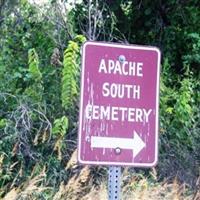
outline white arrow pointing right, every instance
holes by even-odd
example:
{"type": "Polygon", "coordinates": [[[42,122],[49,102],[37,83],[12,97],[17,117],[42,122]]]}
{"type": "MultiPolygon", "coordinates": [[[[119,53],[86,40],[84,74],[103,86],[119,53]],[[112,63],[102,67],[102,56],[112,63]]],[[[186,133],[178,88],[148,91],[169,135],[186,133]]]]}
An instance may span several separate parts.
{"type": "Polygon", "coordinates": [[[123,138],[107,137],[95,136],[91,136],[91,148],[110,148],[117,149],[115,148],[126,149],[132,149],[134,154],[134,156],[135,158],[146,145],[143,141],[139,136],[136,131],[134,131],[133,138],[123,138]]]}

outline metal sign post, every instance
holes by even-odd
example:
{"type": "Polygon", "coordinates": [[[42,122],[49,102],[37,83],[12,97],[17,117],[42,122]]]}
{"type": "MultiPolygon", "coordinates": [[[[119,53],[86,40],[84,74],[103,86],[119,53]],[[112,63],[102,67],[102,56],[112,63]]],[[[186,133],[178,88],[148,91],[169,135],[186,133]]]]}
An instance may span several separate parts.
{"type": "Polygon", "coordinates": [[[115,166],[109,166],[108,177],[108,199],[111,200],[120,200],[120,190],[121,174],[121,167],[115,166]]]}

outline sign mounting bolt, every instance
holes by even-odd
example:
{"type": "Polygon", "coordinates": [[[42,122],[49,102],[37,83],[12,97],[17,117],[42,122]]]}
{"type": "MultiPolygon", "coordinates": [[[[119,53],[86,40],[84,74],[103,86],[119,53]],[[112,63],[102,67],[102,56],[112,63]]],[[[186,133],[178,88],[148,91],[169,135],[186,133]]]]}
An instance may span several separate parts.
{"type": "Polygon", "coordinates": [[[118,146],[115,150],[115,152],[117,155],[121,154],[121,150],[118,146]]]}
{"type": "Polygon", "coordinates": [[[119,58],[119,60],[122,64],[126,59],[126,57],[124,55],[120,55],[119,58]]]}

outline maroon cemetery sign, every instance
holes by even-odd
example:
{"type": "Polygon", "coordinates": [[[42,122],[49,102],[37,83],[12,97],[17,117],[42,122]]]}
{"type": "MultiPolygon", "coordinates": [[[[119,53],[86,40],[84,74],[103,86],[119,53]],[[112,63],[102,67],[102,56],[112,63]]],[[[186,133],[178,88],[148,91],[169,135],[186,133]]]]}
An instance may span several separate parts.
{"type": "Polygon", "coordinates": [[[83,47],[82,68],[81,95],[80,105],[79,128],[78,161],[83,164],[114,165],[146,167],[154,166],[157,162],[158,152],[158,115],[159,93],[160,51],[154,47],[116,44],[110,43],[90,42],[86,42],[83,47]]]}

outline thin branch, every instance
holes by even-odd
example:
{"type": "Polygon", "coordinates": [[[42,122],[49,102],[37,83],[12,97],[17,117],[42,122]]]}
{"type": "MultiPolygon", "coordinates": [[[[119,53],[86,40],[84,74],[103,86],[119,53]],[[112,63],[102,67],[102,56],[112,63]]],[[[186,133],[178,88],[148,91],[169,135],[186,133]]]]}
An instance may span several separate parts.
{"type": "Polygon", "coordinates": [[[49,130],[50,134],[49,141],[50,141],[52,133],[52,125],[50,121],[48,119],[45,114],[39,111],[39,110],[34,109],[32,110],[38,113],[42,116],[44,116],[42,117],[46,120],[47,124],[47,127],[46,125],[45,131],[49,130]]]}
{"type": "Polygon", "coordinates": [[[89,0],[88,7],[88,17],[89,23],[88,21],[89,25],[88,32],[88,37],[91,41],[91,22],[92,24],[91,19],[92,21],[91,16],[91,8],[92,10],[91,5],[91,0],[89,0]]]}

